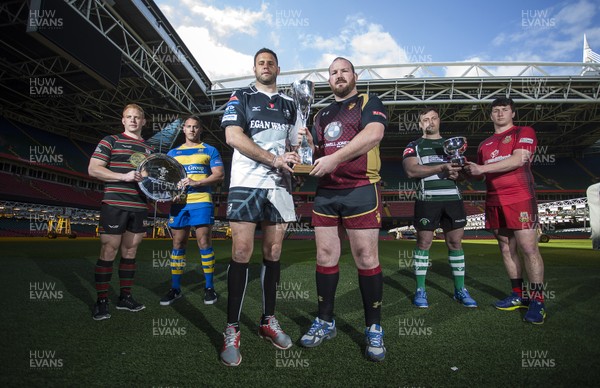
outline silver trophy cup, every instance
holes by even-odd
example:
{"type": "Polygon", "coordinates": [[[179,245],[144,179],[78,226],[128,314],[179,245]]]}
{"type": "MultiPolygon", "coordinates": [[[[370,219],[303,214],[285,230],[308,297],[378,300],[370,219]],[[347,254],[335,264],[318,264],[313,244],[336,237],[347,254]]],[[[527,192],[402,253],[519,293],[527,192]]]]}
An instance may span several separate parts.
{"type": "Polygon", "coordinates": [[[458,165],[463,167],[466,163],[466,158],[462,155],[467,149],[467,141],[466,137],[459,136],[450,138],[444,141],[443,146],[444,151],[450,158],[450,162],[458,165]]]}
{"type": "Polygon", "coordinates": [[[180,186],[179,182],[187,176],[185,169],[176,159],[164,154],[152,154],[143,160],[136,169],[143,175],[143,180],[137,183],[144,194],[145,193],[147,197],[155,201],[160,202],[172,201],[177,198],[183,200],[185,197],[184,189],[180,186]]]}
{"type": "MultiPolygon", "coordinates": [[[[291,88],[291,95],[296,105],[298,114],[301,120],[302,127],[306,127],[307,122],[310,112],[311,105],[314,100],[314,83],[309,80],[299,80],[293,82],[291,88]]],[[[309,173],[312,168],[313,158],[312,150],[309,145],[305,136],[303,136],[302,141],[298,150],[301,160],[301,164],[294,166],[294,172],[299,173],[309,173]]]]}

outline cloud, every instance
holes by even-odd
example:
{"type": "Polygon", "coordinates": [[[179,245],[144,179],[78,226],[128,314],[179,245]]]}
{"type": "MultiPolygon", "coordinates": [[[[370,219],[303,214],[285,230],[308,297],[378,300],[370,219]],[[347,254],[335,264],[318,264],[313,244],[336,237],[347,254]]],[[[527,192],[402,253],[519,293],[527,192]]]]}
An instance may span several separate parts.
{"type": "Polygon", "coordinates": [[[494,48],[494,52],[505,52],[504,56],[493,58],[495,60],[548,61],[561,61],[572,57],[574,50],[581,50],[582,44],[582,37],[584,33],[595,34],[598,27],[594,26],[594,18],[598,15],[599,6],[587,0],[579,0],[578,2],[565,4],[560,8],[553,7],[545,9],[523,9],[516,20],[519,29],[511,33],[503,32],[494,37],[491,43],[494,48]]]}
{"type": "Polygon", "coordinates": [[[221,9],[207,4],[200,0],[183,0],[182,4],[187,7],[189,11],[201,18],[209,24],[211,31],[222,37],[229,36],[235,34],[246,34],[252,36],[257,35],[258,31],[257,25],[261,23],[270,23],[271,19],[271,15],[267,12],[268,3],[262,3],[259,11],[253,11],[249,9],[241,8],[226,7],[221,9]]]}
{"type": "Polygon", "coordinates": [[[206,28],[202,27],[198,27],[182,26],[177,29],[177,32],[202,68],[207,74],[211,80],[235,77],[247,75],[252,75],[252,66],[253,56],[244,54],[222,45],[218,43],[206,28]]]}

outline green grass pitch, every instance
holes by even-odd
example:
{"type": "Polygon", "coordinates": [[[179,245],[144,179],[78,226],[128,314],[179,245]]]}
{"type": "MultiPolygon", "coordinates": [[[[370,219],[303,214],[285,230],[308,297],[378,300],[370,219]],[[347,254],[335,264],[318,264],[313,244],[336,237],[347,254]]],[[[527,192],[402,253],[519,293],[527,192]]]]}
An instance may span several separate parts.
{"type": "Polygon", "coordinates": [[[98,322],[91,320],[91,306],[95,300],[93,269],[100,248],[98,239],[56,240],[38,239],[3,239],[1,282],[3,289],[0,326],[2,333],[1,386],[153,387],[250,386],[353,386],[428,387],[600,386],[599,333],[600,253],[592,250],[590,240],[563,240],[540,245],[546,269],[548,319],[544,325],[536,326],[522,322],[523,311],[506,312],[494,310],[491,303],[507,294],[510,286],[494,241],[465,241],[467,266],[466,284],[480,308],[468,310],[452,300],[452,278],[443,242],[436,241],[431,253],[432,263],[427,279],[430,309],[418,309],[410,305],[415,282],[410,268],[414,241],[380,241],[380,257],[384,274],[383,327],[385,331],[386,361],[375,364],[364,359],[364,320],[356,271],[346,243],[340,265],[341,272],[335,307],[338,337],[314,349],[303,349],[297,343],[316,313],[314,241],[285,241],[277,315],[285,331],[295,340],[291,350],[279,351],[257,336],[256,330],[261,308],[259,240],[255,248],[241,321],[243,362],[237,369],[221,365],[218,358],[226,316],[226,270],[231,248],[229,241],[214,241],[217,258],[216,287],[221,299],[212,307],[202,304],[203,284],[197,249],[188,249],[188,264],[182,282],[185,298],[166,308],[157,303],[170,286],[168,262],[171,240],[146,240],[140,245],[134,294],[147,308],[136,314],[115,309],[118,278],[115,264],[111,293],[111,319],[98,322]]]}

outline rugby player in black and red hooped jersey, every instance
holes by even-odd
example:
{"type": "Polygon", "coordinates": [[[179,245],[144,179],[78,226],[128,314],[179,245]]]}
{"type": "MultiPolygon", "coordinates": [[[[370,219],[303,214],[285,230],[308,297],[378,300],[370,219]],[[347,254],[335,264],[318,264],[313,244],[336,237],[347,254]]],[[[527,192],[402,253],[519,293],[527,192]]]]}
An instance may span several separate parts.
{"type": "Polygon", "coordinates": [[[141,136],[141,131],[146,122],[143,109],[138,104],[128,104],[123,111],[122,124],[124,128],[124,133],[107,136],[100,141],[91,157],[88,168],[89,175],[104,182],[104,196],[102,201],[99,227],[101,250],[95,269],[95,283],[97,294],[97,301],[94,306],[93,320],[102,320],[110,318],[108,292],[113,270],[113,263],[119,250],[121,254],[119,266],[120,294],[116,308],[133,312],[141,311],[146,307],[132,298],[131,291],[136,265],[135,260],[137,249],[146,232],[143,222],[147,215],[147,200],[137,184],[142,178],[131,158],[135,153],[150,154],[154,148],[147,144],[141,136]]]}
{"type": "Polygon", "coordinates": [[[241,361],[239,320],[248,279],[248,264],[253,252],[256,226],[261,223],[263,261],[261,276],[263,308],[258,334],[279,349],[287,349],[293,345],[291,339],[281,328],[275,316],[276,288],[280,278],[280,259],[283,239],[288,223],[295,220],[291,181],[292,168],[288,164],[300,163],[299,155],[291,150],[290,138],[296,121],[296,108],[293,99],[278,91],[276,81],[280,70],[276,54],[271,50],[264,48],[256,52],[253,69],[257,81],[252,87],[235,91],[227,104],[220,126],[225,129],[227,143],[234,148],[232,162],[227,214],[232,233],[232,256],[227,273],[228,280],[227,323],[224,334],[224,345],[219,357],[226,366],[238,366],[241,361]]]}
{"type": "Polygon", "coordinates": [[[329,68],[329,84],[335,96],[335,102],[319,111],[315,117],[312,135],[303,129],[299,129],[299,136],[306,133],[309,143],[314,149],[315,160],[313,169],[310,174],[319,178],[314,204],[312,222],[315,229],[317,252],[316,279],[318,298],[318,314],[307,333],[301,339],[301,344],[306,347],[314,347],[337,335],[333,311],[335,294],[339,277],[338,264],[341,252],[342,227],[348,236],[352,252],[358,271],[358,279],[365,315],[366,356],[372,361],[383,361],[386,351],[383,341],[383,330],[380,325],[383,288],[383,279],[378,256],[378,240],[381,224],[380,165],[379,144],[383,137],[387,122],[386,111],[380,99],[374,95],[359,94],[356,87],[357,75],[351,62],[344,58],[335,58],[329,68]]]}

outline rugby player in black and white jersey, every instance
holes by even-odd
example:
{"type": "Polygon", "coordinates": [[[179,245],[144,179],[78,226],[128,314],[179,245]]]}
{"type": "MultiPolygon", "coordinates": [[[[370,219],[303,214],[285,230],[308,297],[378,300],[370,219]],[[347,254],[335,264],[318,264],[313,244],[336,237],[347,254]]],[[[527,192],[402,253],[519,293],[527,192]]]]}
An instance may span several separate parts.
{"type": "Polygon", "coordinates": [[[248,264],[253,252],[256,226],[260,223],[262,232],[262,248],[263,260],[261,274],[263,308],[261,321],[259,325],[259,336],[271,342],[277,349],[287,349],[293,345],[291,339],[281,328],[275,316],[276,287],[280,277],[280,259],[283,239],[288,222],[295,221],[294,205],[291,193],[291,164],[300,163],[299,155],[291,149],[292,131],[296,122],[296,108],[292,99],[277,90],[276,80],[280,71],[277,55],[271,50],[264,48],[256,52],[253,69],[257,81],[252,87],[235,91],[229,99],[220,126],[225,129],[227,143],[234,148],[232,162],[227,214],[232,232],[232,257],[228,269],[227,325],[224,334],[224,344],[220,356],[223,363],[228,366],[237,366],[241,363],[239,319],[248,279],[248,264]]]}

